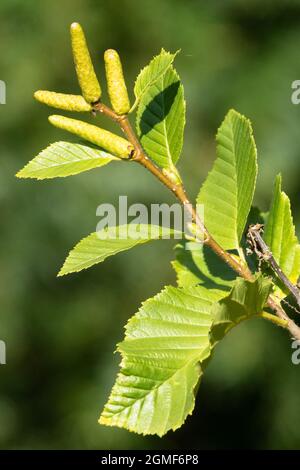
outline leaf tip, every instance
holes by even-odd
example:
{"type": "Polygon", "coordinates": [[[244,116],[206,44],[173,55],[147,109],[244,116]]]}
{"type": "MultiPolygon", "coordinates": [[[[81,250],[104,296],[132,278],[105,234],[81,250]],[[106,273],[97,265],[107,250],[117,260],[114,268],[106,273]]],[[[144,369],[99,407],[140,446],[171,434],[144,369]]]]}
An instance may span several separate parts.
{"type": "Polygon", "coordinates": [[[28,169],[29,163],[26,165],[20,170],[15,174],[15,177],[19,179],[41,179],[30,174],[30,170],[29,172],[28,169]]]}
{"type": "Polygon", "coordinates": [[[15,177],[19,178],[20,179],[26,178],[26,176],[23,176],[23,170],[25,169],[22,169],[18,171],[15,175],[15,177]]]}
{"type": "Polygon", "coordinates": [[[228,112],[226,117],[234,118],[239,119],[246,122],[250,123],[249,119],[245,116],[239,112],[235,109],[234,108],[230,108],[228,112]]]}
{"type": "Polygon", "coordinates": [[[66,265],[67,259],[59,271],[56,277],[62,277],[70,273],[71,272],[66,269],[66,265]]]}
{"type": "Polygon", "coordinates": [[[109,420],[101,415],[100,416],[98,420],[98,424],[103,425],[110,426],[109,420]]]}
{"type": "Polygon", "coordinates": [[[275,178],[275,187],[277,187],[278,185],[278,187],[281,192],[282,180],[282,176],[281,172],[277,174],[275,178]]]}

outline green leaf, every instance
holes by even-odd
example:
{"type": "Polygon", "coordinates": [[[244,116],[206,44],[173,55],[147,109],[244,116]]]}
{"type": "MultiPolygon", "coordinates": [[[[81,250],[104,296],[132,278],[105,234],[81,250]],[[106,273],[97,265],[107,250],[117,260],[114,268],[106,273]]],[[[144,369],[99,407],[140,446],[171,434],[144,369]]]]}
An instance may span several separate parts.
{"type": "Polygon", "coordinates": [[[300,246],[295,231],[291,210],[290,201],[288,197],[281,189],[281,175],[277,175],[275,182],[272,202],[264,233],[264,240],[269,247],[277,263],[288,278],[294,283],[296,283],[300,274],[300,246]]]}
{"type": "Polygon", "coordinates": [[[212,349],[226,332],[241,321],[261,312],[271,289],[271,282],[260,277],[251,282],[238,278],[228,296],[224,291],[197,286],[184,288],[166,287],[161,293],[145,302],[137,313],[127,324],[125,340],[117,346],[122,357],[121,369],[108,401],[105,406],[99,421],[102,424],[124,428],[142,434],[157,434],[161,436],[170,430],[174,430],[181,426],[188,415],[192,413],[195,401],[195,394],[204,370],[210,361],[212,349]]]}
{"type": "Polygon", "coordinates": [[[129,249],[137,245],[145,243],[149,241],[164,238],[170,238],[174,235],[180,235],[180,232],[168,228],[151,225],[141,224],[131,224],[115,227],[107,227],[97,232],[92,233],[87,237],[83,239],[72,249],[58,275],[62,276],[73,272],[77,272],[90,267],[103,261],[108,257],[129,249]]]}
{"type": "Polygon", "coordinates": [[[227,265],[209,248],[203,244],[183,241],[175,247],[176,260],[171,263],[176,272],[177,276],[177,282],[180,287],[186,287],[199,284],[209,288],[215,288],[224,290],[228,290],[233,284],[236,275],[234,271],[227,265]]]}
{"type": "Polygon", "coordinates": [[[139,74],[136,80],[134,88],[134,92],[136,99],[136,101],[132,108],[133,110],[138,103],[145,92],[160,78],[161,78],[172,64],[176,56],[177,52],[174,55],[162,49],[159,55],[155,56],[148,65],[143,68],[139,74]]]}
{"type": "Polygon", "coordinates": [[[185,120],[185,104],[183,90],[179,77],[172,66],[144,93],[138,108],[136,122],[137,132],[143,147],[146,152],[157,165],[163,168],[174,170],[174,166],[179,158],[182,149],[185,120]]]}
{"type": "Polygon", "coordinates": [[[224,295],[221,291],[207,290],[200,286],[183,289],[168,287],[155,297],[146,301],[135,316],[127,323],[125,340],[117,347],[122,356],[121,369],[109,399],[99,420],[101,424],[121,427],[142,434],[157,434],[161,436],[171,429],[175,430],[182,425],[188,415],[192,413],[195,401],[195,389],[202,374],[200,362],[209,356],[209,332],[212,321],[210,313],[212,304],[217,301],[224,295]]]}
{"type": "Polygon", "coordinates": [[[238,249],[252,201],[255,187],[257,172],[257,164],[256,149],[250,121],[235,111],[230,109],[217,134],[217,158],[212,169],[204,183],[197,198],[197,204],[204,204],[205,223],[210,233],[224,249],[238,249]]]}
{"type": "Polygon", "coordinates": [[[99,149],[85,145],[61,141],[52,144],[45,149],[36,157],[27,164],[23,169],[18,172],[16,176],[20,178],[27,178],[46,179],[58,177],[64,177],[77,174],[86,171],[105,165],[114,160],[120,160],[116,157],[99,149]]]}
{"type": "Polygon", "coordinates": [[[211,339],[211,345],[213,346],[225,336],[225,334],[240,322],[249,318],[262,312],[272,288],[272,284],[271,280],[260,275],[253,281],[248,281],[241,278],[237,278],[233,287],[229,295],[221,300],[219,303],[214,305],[212,309],[213,323],[210,335],[211,339]]]}

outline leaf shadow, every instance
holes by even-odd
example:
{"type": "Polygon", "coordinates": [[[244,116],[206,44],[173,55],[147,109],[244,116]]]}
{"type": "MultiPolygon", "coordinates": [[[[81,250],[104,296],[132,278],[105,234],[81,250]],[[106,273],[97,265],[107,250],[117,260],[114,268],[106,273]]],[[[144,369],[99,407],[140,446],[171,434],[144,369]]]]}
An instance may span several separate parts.
{"type": "Polygon", "coordinates": [[[163,90],[153,97],[153,98],[146,106],[141,116],[140,127],[141,137],[145,135],[151,131],[153,127],[164,120],[168,115],[171,109],[177,95],[180,84],[180,81],[176,81],[163,90]]]}
{"type": "Polygon", "coordinates": [[[233,281],[237,275],[224,261],[219,258],[217,254],[212,251],[208,246],[204,245],[203,248],[204,259],[210,272],[213,276],[217,276],[225,281],[233,281]]]}
{"type": "Polygon", "coordinates": [[[208,270],[212,277],[210,277],[203,272],[193,257],[193,250],[186,249],[186,244],[185,242],[176,246],[176,259],[192,273],[198,278],[200,283],[205,287],[209,289],[218,289],[226,291],[230,291],[230,285],[226,283],[233,281],[236,277],[236,273],[222,261],[218,257],[211,249],[206,246],[201,246],[201,250],[203,255],[203,260],[208,270]],[[219,278],[214,281],[213,277],[219,278]]]}

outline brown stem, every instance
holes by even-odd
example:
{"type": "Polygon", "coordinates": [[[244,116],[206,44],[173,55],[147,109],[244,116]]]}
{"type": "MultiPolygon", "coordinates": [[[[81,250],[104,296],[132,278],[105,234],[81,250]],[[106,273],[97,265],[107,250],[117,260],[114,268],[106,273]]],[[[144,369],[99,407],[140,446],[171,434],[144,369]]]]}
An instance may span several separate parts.
{"type": "Polygon", "coordinates": [[[286,327],[289,331],[292,337],[298,340],[300,340],[300,329],[293,320],[289,318],[289,317],[284,310],[276,301],[274,297],[275,296],[270,295],[267,302],[268,306],[276,313],[278,317],[282,319],[287,321],[287,327],[286,327]]]}
{"type": "MultiPolygon", "coordinates": [[[[204,238],[204,243],[208,246],[235,271],[243,278],[250,281],[254,279],[248,267],[240,263],[229,253],[224,250],[211,235],[208,231],[188,198],[184,187],[182,183],[175,183],[146,155],[126,115],[119,115],[103,103],[99,102],[94,104],[93,110],[105,115],[114,121],[118,123],[129,141],[133,146],[135,150],[132,159],[146,168],[173,193],[183,206],[190,212],[192,219],[197,225],[203,234],[204,238]]],[[[273,297],[269,296],[268,304],[271,309],[275,311],[279,318],[287,321],[287,328],[295,339],[300,339],[300,329],[287,315],[280,305],[277,304],[273,297]]]]}
{"type": "Polygon", "coordinates": [[[119,116],[112,110],[100,102],[93,106],[95,110],[106,115],[118,123],[129,141],[135,147],[135,152],[132,159],[146,168],[160,181],[169,189],[172,191],[175,196],[181,203],[190,212],[192,220],[195,222],[202,232],[204,236],[204,243],[207,245],[234,270],[240,275],[246,279],[251,280],[252,276],[247,266],[241,264],[232,256],[222,248],[210,234],[199,217],[195,209],[188,198],[184,187],[181,183],[177,184],[170,180],[168,176],[164,173],[161,170],[145,153],[131,126],[127,116],[119,116]]]}

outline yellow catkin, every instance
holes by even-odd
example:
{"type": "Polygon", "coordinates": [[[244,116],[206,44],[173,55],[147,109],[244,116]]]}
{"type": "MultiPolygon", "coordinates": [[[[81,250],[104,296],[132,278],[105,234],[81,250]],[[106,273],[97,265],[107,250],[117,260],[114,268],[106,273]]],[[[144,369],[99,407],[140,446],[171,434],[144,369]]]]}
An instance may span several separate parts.
{"type": "Polygon", "coordinates": [[[132,145],[125,139],[110,132],[93,125],[77,120],[58,115],[53,115],[48,118],[51,124],[58,128],[63,129],[84,139],[100,147],[114,155],[121,158],[129,158],[134,150],[132,145]]]}
{"type": "Polygon", "coordinates": [[[83,96],[88,103],[94,103],[100,100],[101,94],[101,90],[100,85],[96,76],[87,45],[84,33],[79,23],[72,23],[70,30],[73,54],[78,79],[82,92],[83,96]]]}
{"type": "Polygon", "coordinates": [[[91,111],[92,108],[90,104],[86,102],[84,98],[80,95],[75,95],[59,93],[44,90],[40,90],[33,93],[36,100],[42,103],[55,108],[69,111],[82,112],[86,112],[91,111]]]}
{"type": "Polygon", "coordinates": [[[105,65],[107,82],[108,88],[108,92],[110,99],[112,107],[118,115],[127,114],[130,109],[130,104],[126,86],[123,74],[122,66],[118,52],[112,49],[110,49],[105,51],[104,56],[105,65]]]}

